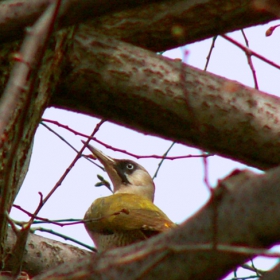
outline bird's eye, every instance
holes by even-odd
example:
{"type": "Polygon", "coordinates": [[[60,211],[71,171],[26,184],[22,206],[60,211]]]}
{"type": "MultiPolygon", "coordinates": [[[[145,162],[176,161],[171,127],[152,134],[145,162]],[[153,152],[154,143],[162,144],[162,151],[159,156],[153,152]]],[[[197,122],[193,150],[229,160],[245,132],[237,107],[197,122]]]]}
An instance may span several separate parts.
{"type": "Polygon", "coordinates": [[[126,166],[127,169],[129,170],[133,170],[134,169],[134,165],[132,163],[128,163],[126,166]]]}

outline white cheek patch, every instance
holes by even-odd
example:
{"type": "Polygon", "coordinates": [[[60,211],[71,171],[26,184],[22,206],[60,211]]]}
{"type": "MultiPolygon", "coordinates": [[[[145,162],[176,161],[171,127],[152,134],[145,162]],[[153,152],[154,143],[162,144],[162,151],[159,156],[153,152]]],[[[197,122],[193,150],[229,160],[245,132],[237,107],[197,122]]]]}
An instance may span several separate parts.
{"type": "Polygon", "coordinates": [[[134,171],[133,174],[129,175],[126,175],[128,180],[132,185],[139,186],[145,186],[150,185],[151,182],[151,178],[148,173],[140,169],[138,169],[134,171]]]}
{"type": "Polygon", "coordinates": [[[122,185],[115,193],[130,193],[139,195],[145,197],[153,202],[154,198],[154,192],[155,188],[152,179],[149,174],[145,171],[140,169],[136,169],[131,175],[126,174],[127,178],[130,183],[130,184],[126,185],[122,185]]]}

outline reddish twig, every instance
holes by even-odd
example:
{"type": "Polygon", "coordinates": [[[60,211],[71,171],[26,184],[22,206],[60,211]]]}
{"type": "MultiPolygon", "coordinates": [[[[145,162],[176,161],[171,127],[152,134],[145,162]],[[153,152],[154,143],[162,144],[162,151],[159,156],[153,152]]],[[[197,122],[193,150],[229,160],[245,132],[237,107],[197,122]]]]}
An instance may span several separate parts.
{"type": "Polygon", "coordinates": [[[39,211],[35,214],[36,216],[43,206],[51,196],[61,184],[71,170],[74,166],[77,161],[81,156],[84,150],[87,146],[90,140],[93,136],[98,131],[100,127],[105,121],[103,120],[101,120],[96,126],[90,137],[87,140],[85,144],[80,150],[77,154],[74,159],[61,177],[58,181],[53,188],[45,198],[44,198],[42,206],[39,210],[39,211]]]}
{"type": "Polygon", "coordinates": [[[238,42],[226,35],[220,35],[220,36],[229,41],[241,49],[247,54],[251,56],[254,56],[265,62],[270,65],[278,69],[280,69],[280,65],[279,65],[255,52],[248,48],[244,46],[238,42]]]}
{"type": "Polygon", "coordinates": [[[198,158],[212,156],[212,154],[202,155],[193,155],[175,156],[173,157],[169,156],[163,157],[165,156],[155,155],[141,155],[134,154],[122,149],[116,148],[105,143],[101,141],[94,137],[94,138],[91,139],[111,150],[123,153],[136,158],[138,159],[149,158],[162,159],[162,158],[170,160],[174,160],[188,158],[198,158]]]}
{"type": "Polygon", "coordinates": [[[203,161],[204,173],[204,182],[207,188],[210,192],[211,194],[213,191],[213,189],[210,184],[209,179],[209,174],[207,157],[203,157],[203,161]]]}
{"type": "Polygon", "coordinates": [[[273,26],[272,26],[267,30],[265,34],[267,37],[270,36],[271,36],[275,29],[279,27],[280,25],[280,24],[278,24],[273,26]]]}
{"type": "Polygon", "coordinates": [[[182,159],[187,158],[195,158],[208,157],[214,155],[214,154],[194,155],[187,155],[181,156],[167,157],[156,155],[138,155],[127,151],[122,149],[116,148],[103,142],[99,140],[95,137],[91,137],[85,134],[79,132],[73,129],[66,125],[64,125],[56,121],[47,119],[42,119],[43,122],[48,122],[63,128],[73,133],[73,134],[81,136],[87,138],[96,142],[107,148],[117,152],[120,152],[133,157],[138,158],[136,159],[149,158],[162,159],[162,158],[170,160],[182,159]]]}
{"type": "MultiPolygon", "coordinates": [[[[11,262],[11,258],[16,259],[16,263],[19,264],[13,268],[13,275],[18,275],[21,269],[21,265],[25,248],[25,246],[27,239],[29,233],[30,227],[34,220],[37,216],[39,212],[51,196],[61,184],[67,175],[81,156],[82,153],[86,147],[86,146],[90,140],[89,138],[86,143],[78,153],[70,165],[66,170],[59,180],[56,184],[44,199],[41,193],[39,193],[40,197],[40,202],[37,208],[33,214],[31,214],[31,218],[28,223],[24,226],[22,228],[17,236],[17,240],[15,245],[13,249],[13,254],[7,256],[9,257],[3,261],[7,264],[11,262]]],[[[104,121],[102,119],[96,126],[94,130],[91,135],[92,136],[96,133],[104,121]]]]}
{"type": "MultiPolygon", "coordinates": [[[[258,84],[255,68],[254,68],[251,56],[253,56],[247,52],[245,52],[245,53],[247,57],[248,63],[252,72],[253,77],[256,90],[257,89],[259,89],[258,84]]],[[[244,31],[243,30],[242,28],[241,31],[241,32],[244,38],[245,42],[247,48],[249,48],[249,42],[244,31]]]]}
{"type": "Polygon", "coordinates": [[[64,223],[62,222],[57,222],[46,218],[40,217],[24,209],[19,205],[13,204],[13,207],[21,211],[30,217],[32,218],[30,219],[34,221],[35,219],[38,220],[48,223],[56,225],[61,227],[66,226],[78,224],[84,223],[83,220],[76,221],[64,223]]]}
{"type": "Polygon", "coordinates": [[[35,219],[37,220],[52,224],[56,225],[61,227],[74,225],[87,223],[88,222],[97,222],[103,219],[110,218],[108,217],[120,215],[122,213],[128,215],[129,215],[129,210],[126,209],[122,209],[111,214],[97,218],[85,219],[81,219],[77,221],[65,222],[59,222],[45,218],[37,216],[30,212],[24,209],[19,205],[14,204],[14,205],[12,206],[21,211],[30,217],[31,217],[30,222],[32,219],[32,223],[35,219]]]}
{"type": "MultiPolygon", "coordinates": [[[[72,149],[77,153],[78,153],[78,150],[73,146],[65,139],[55,131],[49,127],[49,126],[42,122],[41,121],[41,125],[42,125],[51,132],[64,142],[72,149]]],[[[82,155],[82,157],[83,157],[87,160],[91,162],[91,163],[95,165],[104,171],[104,167],[94,162],[93,162],[92,158],[91,158],[88,156],[82,155]]]]}

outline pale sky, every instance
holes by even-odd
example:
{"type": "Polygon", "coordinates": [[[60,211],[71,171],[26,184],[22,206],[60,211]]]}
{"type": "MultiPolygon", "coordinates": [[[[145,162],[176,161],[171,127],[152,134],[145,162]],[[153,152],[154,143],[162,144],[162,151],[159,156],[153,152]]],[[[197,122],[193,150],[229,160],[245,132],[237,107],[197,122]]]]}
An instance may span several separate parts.
{"type": "MultiPolygon", "coordinates": [[[[203,166],[202,159],[195,158],[191,159],[166,160],[163,164],[155,181],[156,186],[155,203],[160,208],[176,223],[180,223],[192,215],[204,205],[209,197],[209,193],[203,181],[203,166]]],[[[74,158],[76,153],[43,126],[39,126],[35,139],[34,148],[29,172],[22,188],[15,202],[32,213],[39,203],[39,190],[45,197],[74,158]]],[[[82,158],[78,162],[59,188],[43,208],[39,216],[51,219],[74,218],[82,218],[92,202],[99,197],[111,194],[105,187],[97,188],[93,186],[98,180],[96,176],[98,173],[108,180],[107,174],[82,158]]],[[[149,136],[107,122],[103,125],[96,135],[98,139],[112,146],[140,155],[163,154],[173,142],[149,136]]],[[[254,86],[251,70],[248,65],[246,56],[241,50],[224,39],[219,37],[216,42],[210,62],[208,71],[239,82],[248,86],[254,86]]],[[[251,49],[279,64],[280,60],[279,44],[280,28],[270,37],[265,37],[265,31],[274,23],[251,28],[245,30],[251,49]]],[[[85,134],[90,134],[99,120],[79,114],[50,108],[45,112],[44,118],[55,120],[85,134]]],[[[279,95],[279,89],[280,71],[253,57],[253,61],[257,74],[260,90],[275,95],[279,95]]],[[[209,174],[211,185],[215,186],[218,180],[223,178],[236,168],[245,168],[242,164],[216,156],[209,158],[209,174]]],[[[185,47],[188,52],[187,63],[201,69],[204,67],[212,40],[208,39],[185,47]]],[[[62,228],[44,223],[43,227],[52,229],[70,236],[90,245],[93,243],[82,225],[69,226],[62,228]]],[[[81,137],[53,125],[48,124],[77,149],[81,149],[81,137]]],[[[176,144],[169,154],[169,156],[195,154],[200,154],[200,151],[186,146],[176,144]]],[[[153,175],[160,160],[156,159],[139,159],[131,158],[141,164],[153,175]]],[[[107,149],[96,143],[90,143],[105,153],[115,158],[130,158],[126,155],[107,149]]],[[[172,58],[182,58],[183,49],[176,49],[163,54],[172,58]]],[[[13,208],[11,216],[17,220],[28,220],[28,216],[13,208]]],[[[245,44],[240,31],[227,34],[241,43],[245,44]]],[[[267,267],[267,263],[262,258],[255,262],[255,266],[261,269],[267,267]]],[[[41,234],[49,238],[65,241],[49,234],[41,234]]],[[[239,276],[245,275],[240,272],[239,276]]],[[[85,154],[89,154],[88,149],[85,154]]]]}

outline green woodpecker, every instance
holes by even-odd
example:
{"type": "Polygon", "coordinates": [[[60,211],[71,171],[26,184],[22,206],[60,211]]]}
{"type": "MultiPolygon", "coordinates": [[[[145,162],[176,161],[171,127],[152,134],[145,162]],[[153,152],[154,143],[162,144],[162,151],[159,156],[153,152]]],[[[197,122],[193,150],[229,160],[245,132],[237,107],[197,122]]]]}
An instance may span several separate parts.
{"type": "Polygon", "coordinates": [[[85,214],[85,228],[100,252],[112,248],[125,246],[148,238],[159,233],[164,232],[176,226],[158,207],[153,204],[155,188],[152,178],[149,174],[142,166],[131,160],[124,160],[114,159],[104,154],[90,145],[88,147],[96,158],[102,163],[113,184],[113,195],[96,199],[85,214]]]}

